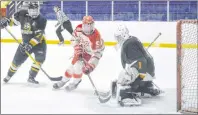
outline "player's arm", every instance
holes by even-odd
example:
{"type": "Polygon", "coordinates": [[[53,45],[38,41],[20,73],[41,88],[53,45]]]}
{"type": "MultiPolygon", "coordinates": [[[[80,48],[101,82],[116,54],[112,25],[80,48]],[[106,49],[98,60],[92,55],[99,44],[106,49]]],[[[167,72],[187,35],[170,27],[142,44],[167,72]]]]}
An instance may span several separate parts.
{"type": "Polygon", "coordinates": [[[73,30],[71,41],[70,39],[71,43],[71,44],[73,47],[79,44],[80,42],[81,37],[85,37],[83,36],[82,35],[82,28],[80,26],[82,25],[78,25],[74,31],[73,30]]]}
{"type": "Polygon", "coordinates": [[[103,54],[105,48],[103,39],[100,39],[96,41],[96,48],[97,49],[93,50],[93,54],[90,60],[89,61],[89,65],[90,63],[93,67],[94,68],[97,66],[99,61],[103,54]]]}
{"type": "Polygon", "coordinates": [[[0,26],[3,28],[9,26],[15,26],[20,25],[20,19],[22,16],[23,18],[26,13],[26,11],[22,10],[20,11],[19,11],[13,14],[11,18],[9,18],[5,17],[0,20],[0,26]]]}
{"type": "Polygon", "coordinates": [[[35,46],[40,43],[41,43],[44,38],[44,32],[46,27],[47,21],[45,18],[42,18],[38,21],[40,22],[36,25],[35,29],[36,28],[34,32],[35,32],[35,36],[31,39],[29,43],[30,43],[31,46],[35,46]]]}
{"type": "Polygon", "coordinates": [[[103,39],[99,38],[101,39],[95,39],[98,40],[94,43],[97,43],[95,45],[97,46],[93,49],[93,53],[90,59],[85,65],[83,68],[83,73],[85,74],[89,74],[95,69],[99,62],[99,61],[103,54],[103,52],[105,48],[103,39]]]}
{"type": "Polygon", "coordinates": [[[121,62],[124,69],[126,64],[130,64],[131,63],[130,58],[130,56],[129,58],[127,54],[131,53],[130,52],[130,50],[128,50],[130,43],[131,45],[131,40],[128,39],[128,40],[123,43],[121,51],[121,62]]]}

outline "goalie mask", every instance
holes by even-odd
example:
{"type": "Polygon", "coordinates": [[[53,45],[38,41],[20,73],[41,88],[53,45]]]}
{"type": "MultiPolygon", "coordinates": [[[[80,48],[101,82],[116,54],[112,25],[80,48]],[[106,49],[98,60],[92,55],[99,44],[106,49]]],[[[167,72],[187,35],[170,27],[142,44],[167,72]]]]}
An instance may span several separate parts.
{"type": "Polygon", "coordinates": [[[82,29],[83,33],[86,33],[84,34],[89,35],[93,33],[95,28],[94,25],[94,20],[92,16],[85,16],[84,15],[83,19],[82,23],[83,21],[82,25],[82,29]]]}
{"type": "Polygon", "coordinates": [[[114,33],[114,37],[116,41],[117,41],[119,46],[121,46],[125,40],[129,38],[129,32],[128,28],[124,25],[118,25],[116,32],[114,33]]]}
{"type": "Polygon", "coordinates": [[[37,18],[39,16],[40,12],[39,4],[36,2],[32,3],[30,3],[28,9],[29,16],[33,18],[37,18]]]}

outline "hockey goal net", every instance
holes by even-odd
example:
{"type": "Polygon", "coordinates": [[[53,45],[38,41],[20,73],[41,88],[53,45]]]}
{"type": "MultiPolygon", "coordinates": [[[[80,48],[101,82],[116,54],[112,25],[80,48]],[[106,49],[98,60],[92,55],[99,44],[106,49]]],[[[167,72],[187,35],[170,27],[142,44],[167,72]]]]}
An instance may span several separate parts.
{"type": "Polygon", "coordinates": [[[198,58],[198,31],[198,20],[181,20],[177,22],[177,110],[181,112],[185,112],[196,113],[198,112],[198,58]]]}

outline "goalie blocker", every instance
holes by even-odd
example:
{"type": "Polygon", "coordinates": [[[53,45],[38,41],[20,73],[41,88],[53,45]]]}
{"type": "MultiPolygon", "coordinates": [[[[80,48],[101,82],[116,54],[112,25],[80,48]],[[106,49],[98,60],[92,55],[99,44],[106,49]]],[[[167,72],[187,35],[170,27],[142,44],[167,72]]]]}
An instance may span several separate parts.
{"type": "Polygon", "coordinates": [[[153,81],[155,74],[155,68],[153,59],[151,55],[144,48],[141,42],[136,37],[132,36],[129,35],[129,33],[128,28],[124,25],[119,25],[114,35],[115,39],[118,43],[116,46],[117,51],[120,47],[121,49],[121,61],[123,68],[123,69],[120,73],[117,80],[114,80],[111,84],[112,97],[115,97],[118,103],[122,106],[126,106],[139,105],[141,104],[141,100],[139,94],[138,96],[138,92],[150,94],[151,96],[155,96],[160,94],[160,90],[159,89],[155,89],[153,85],[153,81]]]}

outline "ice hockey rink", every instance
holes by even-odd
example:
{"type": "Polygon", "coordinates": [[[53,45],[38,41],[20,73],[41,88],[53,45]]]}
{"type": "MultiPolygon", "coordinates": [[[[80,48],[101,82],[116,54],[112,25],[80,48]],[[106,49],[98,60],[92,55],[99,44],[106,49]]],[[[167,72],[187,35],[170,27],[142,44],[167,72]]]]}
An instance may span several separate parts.
{"type": "MultiPolygon", "coordinates": [[[[13,58],[15,52],[18,45],[15,43],[1,43],[1,113],[4,114],[8,113],[11,114],[55,114],[73,114],[71,113],[81,114],[85,113],[100,114],[104,113],[111,114],[137,114],[141,113],[148,114],[155,114],[153,113],[162,114],[178,113],[176,111],[176,48],[150,48],[149,51],[153,56],[155,64],[156,72],[156,78],[154,81],[165,93],[159,96],[150,98],[142,98],[142,106],[126,107],[121,107],[116,104],[115,99],[112,99],[108,102],[104,104],[99,103],[97,96],[94,95],[94,91],[90,82],[87,76],[83,74],[83,80],[79,86],[75,91],[69,92],[64,91],[64,88],[57,90],[53,90],[52,86],[54,82],[50,81],[41,70],[36,79],[40,82],[40,86],[33,86],[27,83],[28,73],[32,63],[33,62],[29,59],[24,63],[15,75],[8,84],[4,84],[2,81],[6,75],[11,62],[13,58]]],[[[111,80],[117,78],[118,74],[121,69],[120,54],[113,47],[107,46],[98,66],[93,73],[91,73],[92,78],[98,90],[103,91],[108,91],[109,89],[111,80]]],[[[51,76],[57,76],[64,75],[64,73],[71,61],[70,57],[72,56],[73,50],[71,46],[67,45],[61,47],[57,45],[48,45],[47,50],[47,57],[45,62],[43,65],[43,69],[51,76]]]]}

